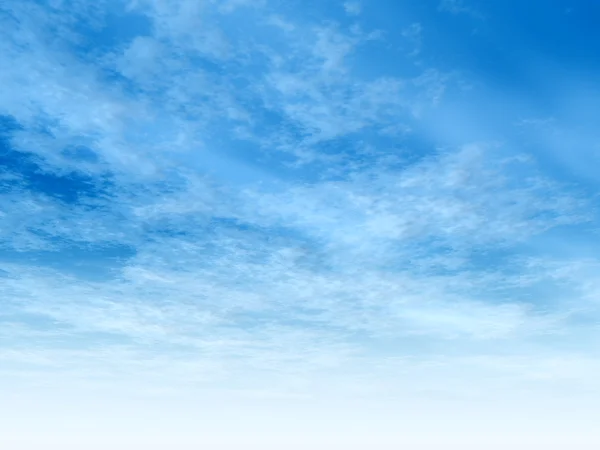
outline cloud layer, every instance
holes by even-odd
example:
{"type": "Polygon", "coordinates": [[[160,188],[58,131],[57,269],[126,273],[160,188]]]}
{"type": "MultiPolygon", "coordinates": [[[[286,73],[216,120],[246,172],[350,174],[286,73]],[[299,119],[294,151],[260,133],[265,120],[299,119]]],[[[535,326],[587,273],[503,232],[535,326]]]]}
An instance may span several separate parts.
{"type": "MultiPolygon", "coordinates": [[[[0,200],[0,377],[7,396],[13,386],[44,391],[65,388],[173,396],[211,391],[230,399],[273,399],[358,398],[369,401],[513,398],[516,392],[539,401],[549,396],[598,395],[596,351],[598,318],[596,178],[584,169],[592,156],[584,151],[593,134],[588,116],[597,94],[571,74],[557,75],[560,92],[523,94],[519,91],[537,72],[507,74],[520,55],[500,69],[481,62],[479,48],[505,38],[501,11],[480,12],[480,5],[449,1],[429,5],[427,12],[387,4],[244,1],[72,1],[9,2],[0,8],[0,200]],[[462,43],[473,59],[450,50],[462,43]],[[593,99],[568,109],[569,98],[593,99]],[[399,18],[392,28],[381,11],[399,18]]],[[[540,68],[553,63],[551,49],[540,50],[540,68]]]]}

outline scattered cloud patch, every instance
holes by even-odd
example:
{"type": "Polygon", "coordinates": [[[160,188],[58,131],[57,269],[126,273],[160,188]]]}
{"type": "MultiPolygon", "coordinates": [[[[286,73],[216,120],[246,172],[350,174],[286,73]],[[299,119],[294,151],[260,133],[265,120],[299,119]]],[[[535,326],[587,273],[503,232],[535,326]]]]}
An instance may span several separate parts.
{"type": "Polygon", "coordinates": [[[361,3],[353,1],[348,1],[350,2],[345,2],[343,6],[347,14],[352,16],[356,16],[360,15],[362,11],[362,7],[361,3]]]}
{"type": "MultiPolygon", "coordinates": [[[[308,15],[291,4],[246,1],[212,2],[137,1],[118,16],[133,27],[111,20],[113,3],[39,3],[29,6],[11,1],[0,21],[0,156],[0,323],[0,377],[47,378],[122,383],[133,389],[140,378],[151,389],[239,388],[266,396],[307,396],[328,385],[361,387],[369,392],[404,392],[396,381],[425,390],[478,391],[491,378],[524,386],[561,361],[574,361],[574,370],[558,371],[548,383],[592,382],[598,370],[584,341],[595,343],[598,313],[597,257],[566,259],[552,252],[557,242],[569,242],[583,224],[594,229],[596,200],[553,168],[551,157],[514,143],[525,127],[544,131],[571,125],[557,112],[504,108],[508,129],[492,112],[500,108],[481,86],[498,82],[478,79],[485,70],[464,70],[465,61],[448,51],[437,52],[423,30],[437,30],[435,5],[428,16],[411,18],[405,26],[377,34],[379,24],[363,23],[360,3],[346,2],[343,9],[359,23],[349,26],[347,16],[332,17],[315,6],[308,15]],[[451,124],[467,137],[460,144],[445,142],[434,132],[451,124]],[[467,381],[447,384],[446,376],[467,368],[477,374],[467,381]],[[463,116],[474,99],[486,105],[474,118],[463,116]],[[578,347],[580,354],[569,357],[568,343],[578,347]],[[461,89],[460,84],[473,84],[473,93],[461,89]],[[431,375],[431,366],[441,367],[438,377],[431,375]],[[522,117],[553,117],[549,121],[522,117]]],[[[462,2],[444,0],[439,9],[456,14],[477,14],[462,2]]]]}
{"type": "Polygon", "coordinates": [[[441,1],[438,7],[440,11],[458,15],[459,14],[465,14],[472,17],[477,18],[483,18],[482,14],[473,7],[463,0],[441,0],[441,1]]]}

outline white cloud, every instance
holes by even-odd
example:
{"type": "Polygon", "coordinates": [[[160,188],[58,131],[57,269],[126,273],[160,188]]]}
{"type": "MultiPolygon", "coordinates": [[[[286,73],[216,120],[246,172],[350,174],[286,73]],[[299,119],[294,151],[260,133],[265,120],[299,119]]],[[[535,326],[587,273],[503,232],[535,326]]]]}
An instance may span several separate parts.
{"type": "MultiPolygon", "coordinates": [[[[68,13],[55,25],[57,39],[49,40],[55,17],[14,8],[26,25],[2,24],[0,109],[24,127],[12,135],[12,147],[38,157],[42,172],[65,178],[74,171],[88,176],[106,191],[71,205],[29,188],[23,179],[0,199],[2,244],[12,252],[54,252],[59,264],[69,240],[90,248],[110,244],[130,247],[131,253],[101,277],[70,276],[37,263],[6,262],[3,267],[0,297],[4,299],[2,338],[11,347],[2,351],[3,376],[28,376],[37,380],[49,373],[83,382],[141,384],[157,389],[186,389],[197,385],[241,388],[266,396],[306,394],[318,386],[357,386],[370,392],[403,392],[397,381],[400,372],[405,386],[461,392],[487,385],[476,376],[451,384],[445,376],[476,366],[479,373],[525,383],[566,358],[564,350],[553,352],[551,337],[582,333],[595,334],[589,325],[578,327],[576,302],[585,301],[594,318],[598,287],[591,277],[595,264],[577,273],[575,262],[561,273],[549,260],[534,266],[507,255],[544,231],[584,221],[585,205],[561,186],[534,175],[534,167],[498,156],[492,145],[476,144],[437,152],[417,161],[384,150],[378,139],[394,130],[405,130],[442,102],[455,77],[434,68],[411,67],[411,75],[367,74],[356,60],[359,51],[373,44],[372,34],[329,23],[304,23],[286,11],[246,9],[253,2],[140,2],[130,11],[145,14],[152,26],[149,34],[127,40],[103,54],[85,58],[71,50],[76,41],[68,13]],[[230,186],[219,177],[241,178],[226,155],[243,153],[240,158],[282,158],[271,171],[291,166],[328,167],[306,182],[301,171],[261,188],[249,181],[230,186]],[[99,160],[83,164],[62,154],[64,147],[86,145],[99,160]],[[543,282],[557,288],[542,307],[535,299],[543,282]],[[352,142],[326,155],[321,146],[344,139],[352,142]],[[220,156],[220,174],[197,173],[220,156]],[[350,158],[355,143],[365,161],[350,158]],[[537,344],[545,356],[530,361],[537,344]],[[445,368],[438,376],[430,373],[435,365],[445,368]],[[560,287],[573,297],[569,303],[560,287]]],[[[560,372],[556,378],[592,381],[598,368],[584,355],[575,359],[573,371],[560,372]]],[[[421,26],[416,23],[405,30],[405,37],[420,49],[421,26]]],[[[348,14],[359,14],[359,5],[346,3],[348,14]]],[[[81,2],[74,13],[92,15],[81,2]]]]}
{"type": "MultiPolygon", "coordinates": [[[[10,318],[33,314],[55,322],[60,341],[48,340],[44,345],[64,353],[61,342],[85,341],[91,352],[65,364],[89,370],[96,348],[114,347],[113,340],[124,343],[129,359],[138,362],[145,371],[168,348],[170,354],[181,354],[181,362],[169,362],[178,377],[192,379],[196,364],[219,367],[213,376],[268,373],[281,383],[292,374],[306,380],[332,370],[353,374],[376,349],[368,342],[400,342],[404,339],[455,340],[467,346],[479,341],[508,341],[557,332],[565,326],[563,310],[539,311],[527,303],[490,296],[487,286],[511,289],[516,281],[508,275],[468,269],[468,258],[447,275],[435,274],[439,263],[430,261],[430,254],[439,244],[462,252],[482,246],[511,245],[530,234],[568,219],[569,209],[560,209],[529,185],[507,189],[511,181],[505,181],[483,164],[481,151],[469,149],[419,164],[397,178],[383,174],[338,184],[326,182],[307,188],[292,188],[277,194],[253,195],[221,206],[222,214],[256,227],[256,231],[241,233],[234,228],[207,229],[201,222],[215,216],[210,197],[196,188],[170,194],[165,192],[154,204],[146,196],[135,199],[136,214],[129,214],[130,228],[152,230],[153,224],[168,223],[172,236],[145,234],[146,241],[138,240],[137,253],[117,277],[93,283],[17,266],[6,267],[13,278],[5,279],[3,297],[11,300],[10,318]],[[270,231],[279,226],[289,227],[309,242],[307,247],[293,238],[279,237],[270,231]],[[534,211],[543,211],[551,216],[541,222],[535,218],[534,211]],[[522,198],[523,205],[508,200],[522,198]]],[[[94,226],[75,221],[81,234],[94,226]]],[[[119,360],[110,360],[109,368],[119,366],[119,360]]],[[[133,375],[140,369],[126,365],[133,375]]],[[[31,325],[32,337],[38,331],[31,325]]],[[[397,351],[410,351],[402,345],[397,351]]]]}
{"type": "Polygon", "coordinates": [[[355,16],[360,15],[362,11],[362,7],[361,3],[354,1],[348,1],[350,2],[345,2],[343,6],[345,10],[348,15],[355,16]]]}
{"type": "Polygon", "coordinates": [[[412,47],[410,54],[412,56],[416,56],[420,53],[422,44],[422,25],[419,23],[414,23],[407,27],[403,30],[402,35],[408,40],[412,47]]]}

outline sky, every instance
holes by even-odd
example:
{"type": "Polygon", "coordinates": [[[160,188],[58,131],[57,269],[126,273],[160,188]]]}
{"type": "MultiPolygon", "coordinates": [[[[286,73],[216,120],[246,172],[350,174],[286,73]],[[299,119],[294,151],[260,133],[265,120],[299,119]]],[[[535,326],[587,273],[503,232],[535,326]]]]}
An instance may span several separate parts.
{"type": "Polygon", "coordinates": [[[600,444],[596,422],[600,400],[600,174],[600,143],[596,118],[600,100],[600,3],[590,0],[369,0],[3,0],[0,7],[0,447],[7,450],[318,449],[596,449],[600,444]]]}

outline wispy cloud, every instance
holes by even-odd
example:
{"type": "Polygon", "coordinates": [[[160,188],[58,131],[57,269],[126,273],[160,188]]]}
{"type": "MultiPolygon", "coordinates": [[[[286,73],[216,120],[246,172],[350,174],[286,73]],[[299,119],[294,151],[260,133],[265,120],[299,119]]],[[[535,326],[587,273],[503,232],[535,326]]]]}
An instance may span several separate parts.
{"type": "MultiPolygon", "coordinates": [[[[489,81],[457,56],[448,64],[451,43],[440,43],[441,53],[432,50],[439,13],[434,4],[427,18],[407,9],[407,22],[390,30],[364,15],[358,2],[338,3],[337,12],[265,1],[138,1],[132,2],[8,2],[0,16],[0,248],[0,379],[40,385],[119,386],[144,392],[243,391],[249,398],[311,398],[324,392],[381,399],[407,396],[480,398],[491,393],[568,391],[573,384],[596,390],[598,366],[594,361],[599,290],[594,246],[597,199],[571,175],[556,169],[547,144],[536,154],[531,145],[566,136],[573,122],[555,112],[499,102],[500,74],[489,81]],[[588,253],[554,251],[578,235],[588,253]]],[[[465,3],[443,1],[438,10],[476,15],[465,3]]]]}
{"type": "Polygon", "coordinates": [[[443,12],[448,12],[452,14],[465,14],[470,16],[476,18],[480,19],[484,17],[476,8],[470,5],[468,1],[460,0],[442,0],[439,4],[438,9],[443,12]]]}
{"type": "Polygon", "coordinates": [[[358,2],[345,2],[344,4],[344,8],[347,14],[354,16],[359,15],[362,11],[362,5],[358,2]]]}

